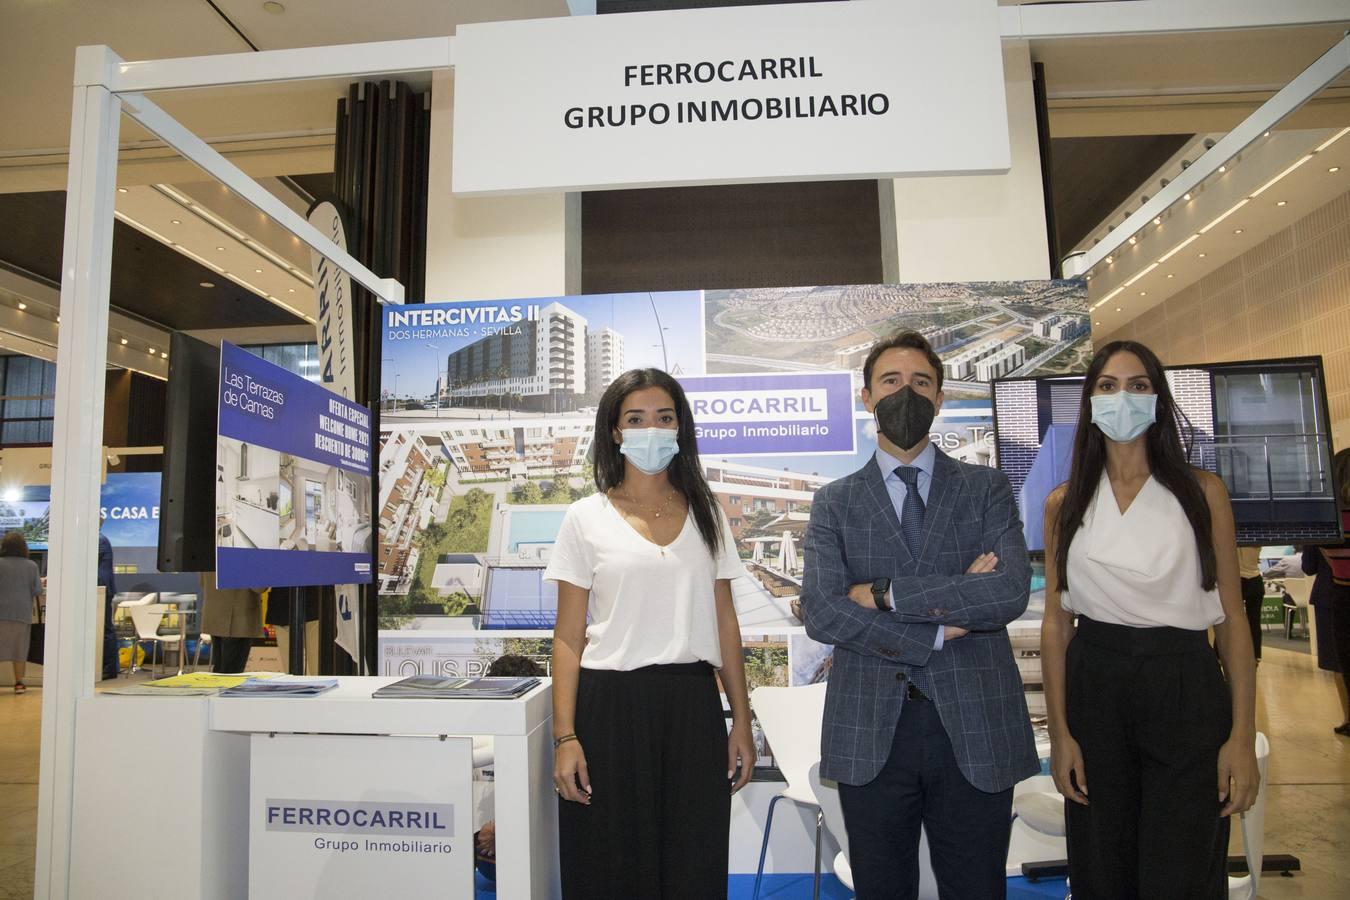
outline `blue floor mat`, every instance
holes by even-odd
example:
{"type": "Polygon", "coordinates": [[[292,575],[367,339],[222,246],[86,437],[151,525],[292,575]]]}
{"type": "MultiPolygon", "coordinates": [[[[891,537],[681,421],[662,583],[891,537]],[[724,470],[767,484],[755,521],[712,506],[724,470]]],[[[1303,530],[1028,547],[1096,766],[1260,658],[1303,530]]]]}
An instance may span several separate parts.
{"type": "MultiPolygon", "coordinates": [[[[760,894],[762,900],[811,900],[814,877],[810,874],[775,874],[764,876],[760,894]]],[[[1051,898],[1063,900],[1065,893],[1065,879],[1045,879],[1033,884],[1021,877],[1008,878],[1008,900],[1034,900],[1038,898],[1051,898]]],[[[728,879],[728,900],[748,900],[752,897],[755,875],[731,875],[728,879]]],[[[825,900],[849,900],[853,895],[834,875],[824,875],[822,879],[820,896],[825,900]]],[[[496,900],[495,884],[475,873],[475,900],[496,900]]]]}

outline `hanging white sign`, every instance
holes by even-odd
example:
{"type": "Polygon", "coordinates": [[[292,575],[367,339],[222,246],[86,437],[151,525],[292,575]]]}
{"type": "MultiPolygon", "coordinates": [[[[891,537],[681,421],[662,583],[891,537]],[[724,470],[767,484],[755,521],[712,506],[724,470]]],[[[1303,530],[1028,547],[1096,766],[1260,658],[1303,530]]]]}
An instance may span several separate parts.
{"type": "Polygon", "coordinates": [[[849,2],[759,6],[473,24],[459,28],[454,45],[455,76],[453,188],[457,194],[565,191],[696,184],[1007,172],[1010,157],[998,9],[993,0],[856,0],[849,2]]]}

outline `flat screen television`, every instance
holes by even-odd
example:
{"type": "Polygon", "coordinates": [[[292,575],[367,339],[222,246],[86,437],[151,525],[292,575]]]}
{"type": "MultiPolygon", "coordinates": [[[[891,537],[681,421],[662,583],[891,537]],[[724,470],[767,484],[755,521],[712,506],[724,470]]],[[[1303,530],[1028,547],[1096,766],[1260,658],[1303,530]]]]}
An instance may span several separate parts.
{"type": "Polygon", "coordinates": [[[165,432],[158,547],[158,569],[165,572],[206,572],[215,570],[216,459],[220,356],[220,348],[180,333],[172,334],[170,344],[170,359],[166,398],[165,432]]]}
{"type": "MultiPolygon", "coordinates": [[[[1339,542],[1342,533],[1333,474],[1331,439],[1324,373],[1320,356],[1166,367],[1167,378],[1177,404],[1189,424],[1182,429],[1192,464],[1221,476],[1231,497],[1240,545],[1314,544],[1339,542]]],[[[991,386],[998,467],[1007,474],[1017,497],[1029,550],[1043,551],[1043,506],[1052,488],[1067,480],[1079,414],[1084,375],[995,380],[991,386]]]]}

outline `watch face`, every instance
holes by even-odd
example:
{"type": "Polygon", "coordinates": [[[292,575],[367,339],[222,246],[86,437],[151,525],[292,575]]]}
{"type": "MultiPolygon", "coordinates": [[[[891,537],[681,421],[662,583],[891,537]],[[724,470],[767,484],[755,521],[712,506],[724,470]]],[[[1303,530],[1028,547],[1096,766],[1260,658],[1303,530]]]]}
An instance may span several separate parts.
{"type": "Polygon", "coordinates": [[[878,578],[873,581],[872,586],[872,593],[884,593],[890,588],[890,578],[878,578]]]}

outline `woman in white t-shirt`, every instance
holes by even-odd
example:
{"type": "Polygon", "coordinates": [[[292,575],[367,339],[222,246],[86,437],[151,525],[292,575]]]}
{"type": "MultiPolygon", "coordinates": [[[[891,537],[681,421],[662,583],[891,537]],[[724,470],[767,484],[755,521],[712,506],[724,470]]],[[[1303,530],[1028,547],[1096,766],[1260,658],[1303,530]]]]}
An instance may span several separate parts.
{"type": "Polygon", "coordinates": [[[571,505],[561,527],[544,577],[558,583],[558,612],[553,645],[555,788],[559,795],[560,855],[564,898],[621,898],[628,900],[706,899],[726,896],[730,796],[748,782],[755,759],[740,634],[729,581],[744,572],[730,528],[705,479],[698,460],[692,411],[677,381],[662,370],[644,369],[625,372],[608,387],[598,406],[593,448],[597,493],[571,505]],[[734,718],[728,736],[715,671],[719,672],[734,718]]]}
{"type": "Polygon", "coordinates": [[[1054,782],[1065,797],[1070,884],[1075,899],[1176,898],[1227,898],[1228,817],[1249,809],[1260,786],[1255,757],[1254,658],[1239,585],[1234,518],[1226,488],[1217,476],[1190,466],[1180,437],[1179,412],[1160,361],[1145,345],[1127,341],[1105,344],[1092,359],[1085,379],[1069,479],[1049,496],[1045,509],[1046,592],[1041,644],[1054,782]]]}

